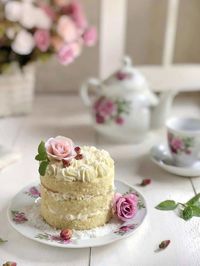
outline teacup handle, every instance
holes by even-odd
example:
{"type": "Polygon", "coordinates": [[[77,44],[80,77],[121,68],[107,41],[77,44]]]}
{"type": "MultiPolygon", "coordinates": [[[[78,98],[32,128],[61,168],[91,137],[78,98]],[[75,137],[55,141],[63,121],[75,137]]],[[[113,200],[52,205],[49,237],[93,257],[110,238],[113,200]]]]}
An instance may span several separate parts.
{"type": "MultiPolygon", "coordinates": [[[[94,87],[97,87],[101,85],[101,81],[95,78],[91,78],[87,80],[87,81],[83,83],[80,89],[80,95],[82,99],[84,104],[88,107],[92,105],[92,104],[89,94],[89,88],[91,84],[93,86],[90,88],[94,90],[94,87]]],[[[96,91],[96,88],[95,89],[96,91]]]]}

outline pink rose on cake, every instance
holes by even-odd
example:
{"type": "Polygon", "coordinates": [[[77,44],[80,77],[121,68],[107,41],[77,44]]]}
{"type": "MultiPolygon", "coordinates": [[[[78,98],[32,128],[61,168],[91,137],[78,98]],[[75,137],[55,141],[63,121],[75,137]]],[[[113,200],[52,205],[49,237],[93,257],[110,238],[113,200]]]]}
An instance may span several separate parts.
{"type": "Polygon", "coordinates": [[[74,144],[72,140],[68,138],[61,136],[56,136],[58,137],[48,139],[45,145],[46,150],[49,157],[54,159],[57,160],[64,160],[69,161],[76,156],[76,153],[74,149],[74,144]]]}
{"type": "Polygon", "coordinates": [[[128,221],[128,220],[133,218],[136,214],[137,213],[137,209],[138,199],[136,195],[132,193],[131,194],[121,195],[120,193],[116,193],[114,199],[114,203],[113,208],[114,212],[120,220],[124,221],[128,221]]]}

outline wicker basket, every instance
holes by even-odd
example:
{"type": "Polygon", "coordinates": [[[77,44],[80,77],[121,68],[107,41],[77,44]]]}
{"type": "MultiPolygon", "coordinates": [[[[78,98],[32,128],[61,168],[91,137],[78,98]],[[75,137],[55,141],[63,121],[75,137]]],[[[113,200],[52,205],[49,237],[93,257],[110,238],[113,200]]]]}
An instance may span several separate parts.
{"type": "Polygon", "coordinates": [[[20,69],[16,68],[12,73],[0,75],[0,117],[12,115],[16,115],[27,114],[31,112],[34,93],[35,77],[35,69],[34,65],[28,65],[21,71],[20,69]]]}

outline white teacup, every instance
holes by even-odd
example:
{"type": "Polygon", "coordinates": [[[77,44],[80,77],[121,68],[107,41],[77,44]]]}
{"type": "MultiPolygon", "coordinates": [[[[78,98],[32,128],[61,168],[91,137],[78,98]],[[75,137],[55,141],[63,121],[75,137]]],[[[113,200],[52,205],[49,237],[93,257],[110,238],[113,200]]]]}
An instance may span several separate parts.
{"type": "Polygon", "coordinates": [[[200,148],[200,121],[199,119],[189,118],[173,118],[168,120],[166,124],[167,128],[167,134],[169,150],[170,150],[172,157],[174,161],[175,165],[184,167],[188,166],[192,166],[193,164],[199,160],[200,148]]]}

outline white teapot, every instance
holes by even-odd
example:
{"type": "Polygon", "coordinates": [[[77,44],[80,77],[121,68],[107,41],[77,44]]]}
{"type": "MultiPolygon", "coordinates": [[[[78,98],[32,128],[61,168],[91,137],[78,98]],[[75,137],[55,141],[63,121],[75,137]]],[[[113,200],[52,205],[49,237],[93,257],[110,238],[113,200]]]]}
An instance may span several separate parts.
{"type": "Polygon", "coordinates": [[[105,82],[95,79],[90,79],[82,85],[80,92],[83,101],[86,106],[90,107],[90,111],[94,122],[95,129],[100,132],[114,139],[131,142],[139,142],[143,140],[147,132],[152,128],[158,128],[163,126],[168,115],[173,99],[177,92],[172,90],[170,90],[161,94],[160,98],[150,90],[148,83],[144,76],[135,68],[132,65],[131,59],[129,57],[125,57],[123,67],[116,73],[109,78],[105,82]],[[94,99],[89,98],[88,88],[95,89],[95,95],[94,99]]]}

